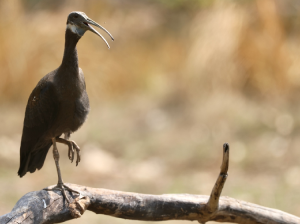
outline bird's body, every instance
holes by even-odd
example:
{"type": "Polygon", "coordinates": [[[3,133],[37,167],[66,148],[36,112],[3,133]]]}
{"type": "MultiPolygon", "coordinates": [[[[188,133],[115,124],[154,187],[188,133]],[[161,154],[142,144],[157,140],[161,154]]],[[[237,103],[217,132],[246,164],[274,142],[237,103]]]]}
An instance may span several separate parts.
{"type": "Polygon", "coordinates": [[[47,153],[52,144],[52,137],[59,137],[64,133],[70,134],[76,131],[85,121],[89,110],[89,100],[86,90],[84,76],[82,71],[78,66],[78,60],[76,48],[76,44],[79,39],[76,34],[72,33],[68,28],[66,31],[66,43],[63,61],[60,67],[49,73],[41,79],[31,94],[29,98],[25,114],[22,140],[21,141],[21,165],[18,174],[21,176],[25,175],[27,171],[32,172],[42,167],[47,153]]]}
{"type": "Polygon", "coordinates": [[[74,158],[74,149],[76,150],[77,156],[77,165],[80,160],[79,149],[75,142],[69,140],[70,134],[76,131],[86,120],[89,110],[89,101],[86,89],[84,75],[78,64],[76,45],[86,30],[90,30],[100,36],[107,43],[103,37],[88,24],[96,25],[107,32],[111,36],[104,28],[87,17],[84,13],[78,12],[72,12],[68,17],[65,38],[65,47],[63,59],[61,64],[58,68],[44,76],[38,83],[29,97],[26,109],[20,151],[20,167],[18,173],[20,177],[24,176],[27,172],[34,172],[42,167],[49,149],[53,145],[53,151],[58,173],[59,179],[57,187],[61,189],[64,195],[63,184],[58,163],[59,155],[56,146],[56,142],[60,142],[69,146],[69,157],[72,162],[74,158]],[[64,139],[59,136],[66,134],[64,139]]]}

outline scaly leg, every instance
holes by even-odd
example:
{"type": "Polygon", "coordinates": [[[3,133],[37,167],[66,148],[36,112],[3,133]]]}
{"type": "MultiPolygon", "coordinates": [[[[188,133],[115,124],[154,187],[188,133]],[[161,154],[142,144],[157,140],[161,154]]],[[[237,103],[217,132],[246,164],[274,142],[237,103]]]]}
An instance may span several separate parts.
{"type": "Polygon", "coordinates": [[[59,165],[59,153],[57,149],[56,142],[56,138],[52,138],[53,146],[53,155],[55,162],[57,170],[58,178],[58,183],[55,187],[51,189],[47,189],[47,188],[44,190],[60,190],[62,192],[63,196],[67,201],[69,204],[69,200],[67,196],[66,195],[65,189],[78,194],[80,195],[80,192],[74,190],[65,185],[63,182],[59,165]]]}
{"type": "Polygon", "coordinates": [[[64,135],[64,139],[69,140],[71,133],[69,132],[65,132],[64,135]]]}
{"type": "Polygon", "coordinates": [[[80,153],[80,149],[79,147],[74,141],[66,139],[60,138],[57,137],[56,140],[57,142],[62,143],[68,145],[69,149],[68,152],[69,160],[70,158],[71,162],[73,162],[74,156],[74,148],[76,151],[76,157],[77,155],[76,162],[76,167],[81,160],[80,153]]]}

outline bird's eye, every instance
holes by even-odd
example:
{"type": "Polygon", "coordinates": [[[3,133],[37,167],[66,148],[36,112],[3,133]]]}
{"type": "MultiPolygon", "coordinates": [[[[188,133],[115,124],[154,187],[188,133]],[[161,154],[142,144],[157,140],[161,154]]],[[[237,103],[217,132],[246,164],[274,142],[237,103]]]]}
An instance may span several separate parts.
{"type": "Polygon", "coordinates": [[[74,19],[75,17],[77,20],[78,16],[79,15],[74,15],[74,19]]]}

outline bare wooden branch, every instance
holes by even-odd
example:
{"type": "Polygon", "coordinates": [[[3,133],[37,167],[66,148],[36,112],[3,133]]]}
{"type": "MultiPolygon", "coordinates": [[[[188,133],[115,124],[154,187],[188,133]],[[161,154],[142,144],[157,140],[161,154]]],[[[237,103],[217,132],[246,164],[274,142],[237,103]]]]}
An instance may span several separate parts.
{"type": "Polygon", "coordinates": [[[259,224],[263,223],[274,224],[300,224],[300,218],[284,212],[227,197],[220,197],[221,192],[227,177],[229,154],[229,148],[228,144],[224,144],[223,149],[223,161],[220,173],[210,196],[199,195],[181,194],[151,195],[92,188],[73,184],[68,184],[68,186],[80,192],[81,196],[70,195],[68,192],[68,197],[73,199],[69,205],[63,198],[60,191],[48,191],[44,190],[27,193],[17,203],[11,212],[0,217],[0,224],[7,224],[17,223],[21,224],[47,224],[63,222],[68,220],[81,217],[87,209],[98,214],[103,214],[126,219],[150,221],[177,220],[196,220],[202,223],[209,221],[225,222],[249,224],[259,224]]]}
{"type": "MultiPolygon", "coordinates": [[[[208,196],[183,194],[173,195],[169,194],[165,195],[151,195],[92,188],[71,184],[67,185],[81,192],[82,197],[69,205],[63,199],[60,192],[54,192],[42,190],[28,193],[19,200],[12,212],[0,217],[0,224],[20,223],[25,224],[37,223],[46,224],[62,222],[79,217],[83,214],[86,209],[94,212],[97,214],[103,214],[126,219],[150,221],[173,220],[197,220],[200,222],[209,221],[209,220],[203,220],[203,216],[206,212],[206,204],[209,198],[208,196]]],[[[211,215],[210,221],[240,223],[247,224],[270,223],[268,224],[300,223],[300,218],[280,211],[227,197],[220,197],[219,206],[216,212],[211,215]]]]}
{"type": "Polygon", "coordinates": [[[209,199],[206,206],[208,213],[210,214],[214,212],[218,209],[219,204],[219,200],[222,190],[227,178],[228,174],[227,175],[229,164],[229,146],[226,142],[223,146],[223,159],[219,176],[218,177],[214,187],[212,191],[209,199]]]}

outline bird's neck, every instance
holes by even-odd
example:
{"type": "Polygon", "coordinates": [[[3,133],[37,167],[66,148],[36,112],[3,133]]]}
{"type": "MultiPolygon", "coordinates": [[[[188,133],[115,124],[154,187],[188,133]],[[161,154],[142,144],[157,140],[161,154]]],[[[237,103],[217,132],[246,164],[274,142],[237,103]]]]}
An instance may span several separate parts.
{"type": "Polygon", "coordinates": [[[65,45],[64,54],[62,62],[62,67],[70,69],[74,69],[78,72],[79,71],[78,60],[76,45],[80,38],[80,36],[79,36],[68,29],[66,29],[65,40],[65,45]]]}

